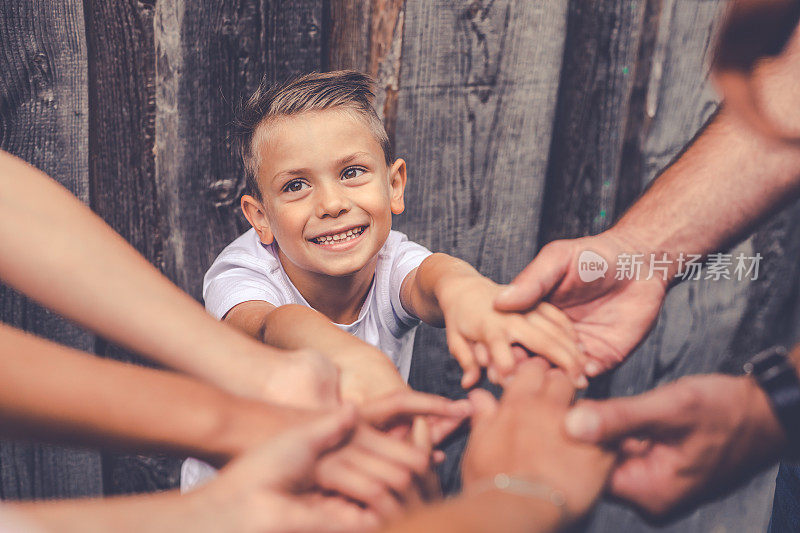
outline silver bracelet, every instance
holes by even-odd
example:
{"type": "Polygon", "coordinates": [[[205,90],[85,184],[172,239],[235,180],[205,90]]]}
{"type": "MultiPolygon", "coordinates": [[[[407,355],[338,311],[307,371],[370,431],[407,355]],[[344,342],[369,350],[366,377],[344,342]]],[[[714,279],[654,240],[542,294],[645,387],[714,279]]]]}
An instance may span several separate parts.
{"type": "Polygon", "coordinates": [[[537,498],[549,502],[559,508],[564,508],[566,501],[563,493],[543,483],[535,482],[503,473],[498,473],[491,479],[476,483],[470,491],[478,494],[492,490],[498,490],[510,494],[521,496],[537,498]]]}

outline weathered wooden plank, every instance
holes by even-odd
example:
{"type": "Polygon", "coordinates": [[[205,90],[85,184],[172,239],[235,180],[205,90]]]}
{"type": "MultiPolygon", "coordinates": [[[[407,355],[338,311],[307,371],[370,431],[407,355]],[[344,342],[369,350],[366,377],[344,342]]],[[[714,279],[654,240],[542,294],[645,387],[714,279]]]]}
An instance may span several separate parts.
{"type": "Polygon", "coordinates": [[[324,43],[326,64],[325,68],[329,70],[346,69],[354,69],[369,73],[376,80],[376,110],[384,122],[390,141],[394,143],[405,12],[403,8],[405,0],[372,0],[368,3],[349,0],[334,0],[328,3],[328,10],[326,14],[326,39],[324,43]]]}
{"type": "MultiPolygon", "coordinates": [[[[475,1],[465,5],[439,1],[408,1],[405,8],[395,138],[396,154],[407,159],[409,172],[406,213],[398,218],[396,227],[430,248],[460,256],[497,281],[509,281],[535,254],[545,172],[555,110],[568,2],[475,1]]],[[[447,352],[442,331],[424,327],[418,333],[410,381],[415,388],[455,397],[463,395],[459,382],[460,371],[447,352]]],[[[442,473],[444,488],[450,492],[458,486],[458,462],[464,442],[463,435],[445,449],[449,456],[442,473]]]]}
{"type": "MultiPolygon", "coordinates": [[[[87,97],[86,46],[83,34],[83,6],[79,0],[58,1],[4,0],[0,4],[0,118],[0,147],[24,159],[58,180],[83,201],[89,200],[89,184],[87,168],[87,97]]],[[[45,498],[101,494],[102,489],[99,453],[87,451],[73,451],[54,447],[2,441],[0,445],[0,497],[7,499],[45,498]]],[[[93,337],[52,313],[37,306],[6,287],[0,287],[0,320],[73,347],[92,350],[93,337]]]]}
{"type": "MultiPolygon", "coordinates": [[[[86,0],[86,29],[89,71],[89,169],[92,208],[143,255],[155,265],[161,265],[163,244],[158,223],[155,172],[155,83],[154,2],[125,1],[112,3],[86,0]]],[[[109,495],[161,490],[175,487],[178,481],[180,461],[174,458],[158,458],[124,454],[103,453],[104,492],[109,495]]],[[[95,348],[96,353],[119,360],[143,364],[143,360],[99,338],[95,348]]]]}
{"type": "Polygon", "coordinates": [[[320,0],[262,0],[263,26],[264,69],[268,78],[273,81],[281,81],[295,75],[321,69],[324,63],[323,40],[324,2],[320,0]]]}
{"type": "MultiPolygon", "coordinates": [[[[628,116],[640,49],[646,2],[642,0],[633,1],[573,0],[570,5],[562,73],[552,143],[549,156],[545,197],[539,242],[544,243],[561,238],[570,238],[597,233],[609,226],[615,212],[617,192],[620,186],[626,123],[622,118],[628,116]]],[[[640,176],[635,176],[638,185],[640,176]]]]}

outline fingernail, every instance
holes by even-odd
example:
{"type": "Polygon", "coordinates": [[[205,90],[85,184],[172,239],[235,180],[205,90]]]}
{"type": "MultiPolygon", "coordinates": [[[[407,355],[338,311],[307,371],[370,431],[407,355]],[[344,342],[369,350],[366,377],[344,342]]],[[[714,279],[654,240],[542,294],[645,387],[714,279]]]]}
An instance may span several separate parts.
{"type": "Polygon", "coordinates": [[[588,387],[588,379],[583,375],[579,375],[575,380],[575,384],[578,388],[583,389],[587,387],[588,387]]]}
{"type": "Polygon", "coordinates": [[[597,362],[593,361],[588,361],[585,366],[584,369],[587,375],[592,376],[596,376],[602,372],[602,368],[597,362]]]}
{"type": "Polygon", "coordinates": [[[565,420],[565,427],[568,434],[575,438],[583,440],[593,440],[599,429],[600,425],[600,420],[597,414],[593,410],[581,407],[576,407],[567,413],[565,420]]]}

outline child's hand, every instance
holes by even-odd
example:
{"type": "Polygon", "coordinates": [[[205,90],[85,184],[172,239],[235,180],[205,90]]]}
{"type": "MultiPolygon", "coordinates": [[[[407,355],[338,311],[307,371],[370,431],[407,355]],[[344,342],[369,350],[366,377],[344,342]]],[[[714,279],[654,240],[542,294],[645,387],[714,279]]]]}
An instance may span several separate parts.
{"type": "Polygon", "coordinates": [[[444,315],[448,345],[451,353],[459,362],[464,372],[461,385],[466,388],[474,386],[480,378],[480,367],[488,368],[488,378],[496,383],[513,372],[519,362],[527,358],[527,354],[519,346],[532,353],[540,355],[555,365],[564,369],[577,387],[584,388],[588,383],[583,372],[586,358],[578,347],[576,334],[568,317],[550,304],[544,302],[526,314],[501,312],[494,310],[493,301],[503,287],[486,278],[477,275],[459,277],[447,282],[446,288],[442,291],[439,303],[444,315]]]}

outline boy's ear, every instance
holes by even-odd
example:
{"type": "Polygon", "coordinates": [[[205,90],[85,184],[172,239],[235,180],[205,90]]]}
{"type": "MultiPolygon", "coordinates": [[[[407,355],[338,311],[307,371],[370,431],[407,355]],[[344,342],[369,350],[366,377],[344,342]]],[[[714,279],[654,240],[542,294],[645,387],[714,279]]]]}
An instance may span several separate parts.
{"type": "Polygon", "coordinates": [[[248,221],[258,234],[260,239],[263,244],[268,245],[272,243],[274,238],[262,203],[252,196],[248,195],[244,195],[241,199],[241,207],[244,214],[248,221]]]}
{"type": "Polygon", "coordinates": [[[404,159],[398,158],[394,163],[389,170],[389,179],[391,200],[390,202],[391,212],[396,215],[401,214],[404,210],[404,191],[407,179],[406,166],[404,159]]]}

